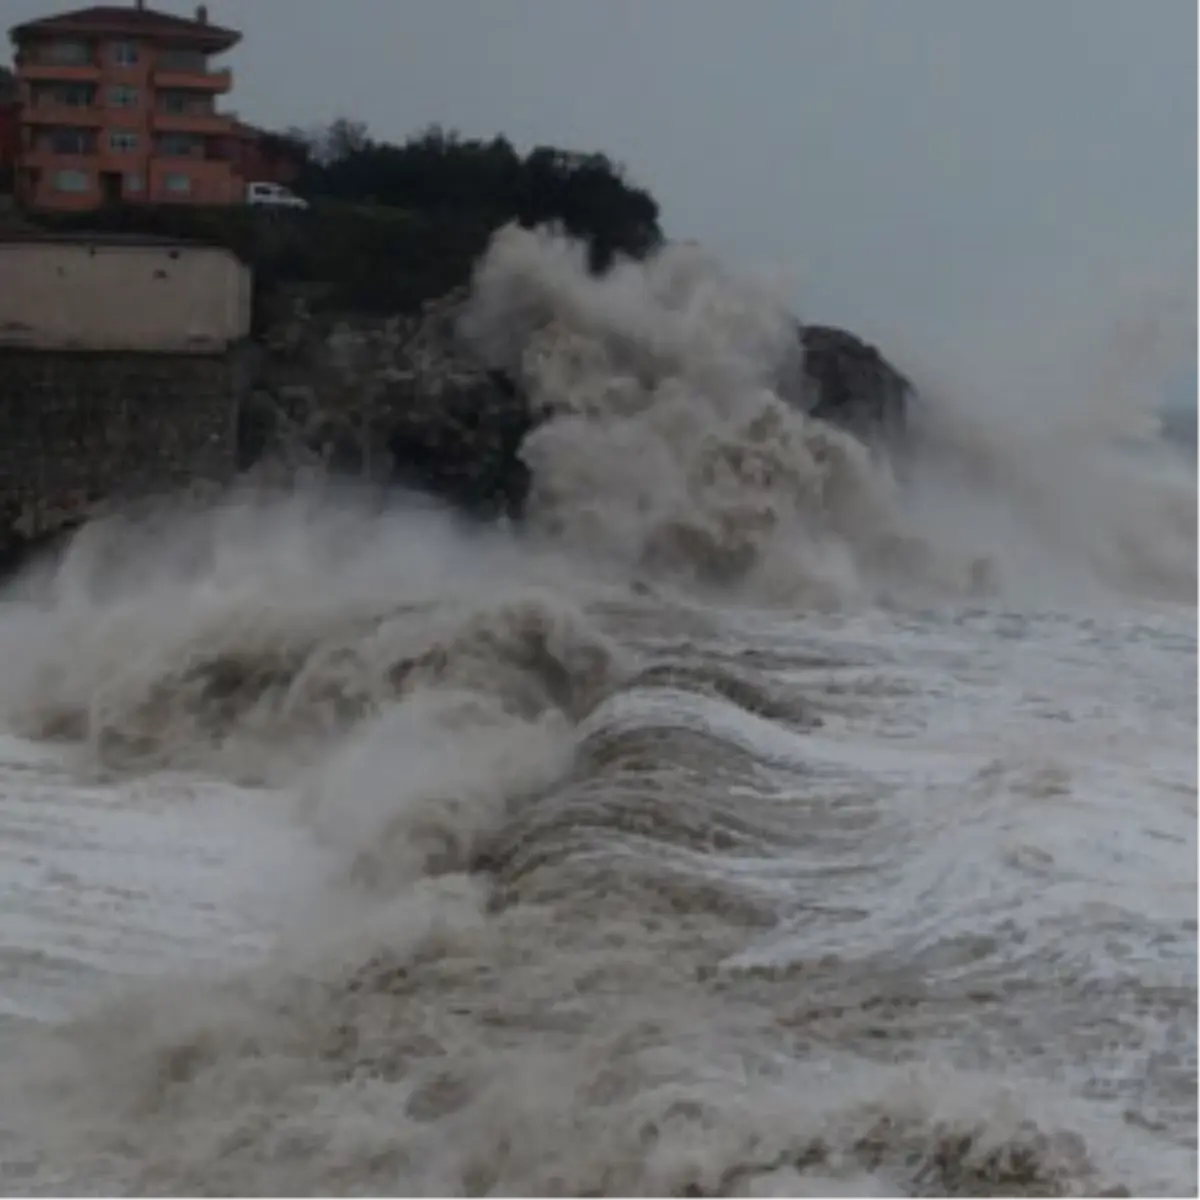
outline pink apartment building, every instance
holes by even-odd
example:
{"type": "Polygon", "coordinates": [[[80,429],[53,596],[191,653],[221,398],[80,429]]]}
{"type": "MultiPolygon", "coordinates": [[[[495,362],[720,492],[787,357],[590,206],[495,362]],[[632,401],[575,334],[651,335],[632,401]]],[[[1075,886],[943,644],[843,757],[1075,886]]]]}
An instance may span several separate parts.
{"type": "Polygon", "coordinates": [[[232,90],[232,72],[213,63],[213,57],[232,48],[242,35],[211,23],[203,5],[190,20],[146,8],[142,0],[129,4],[90,7],[25,23],[9,31],[16,50],[19,125],[15,176],[17,197],[34,209],[82,210],[110,203],[157,203],[226,204],[241,201],[244,182],[228,151],[240,131],[234,116],[216,111],[216,98],[232,90]]]}

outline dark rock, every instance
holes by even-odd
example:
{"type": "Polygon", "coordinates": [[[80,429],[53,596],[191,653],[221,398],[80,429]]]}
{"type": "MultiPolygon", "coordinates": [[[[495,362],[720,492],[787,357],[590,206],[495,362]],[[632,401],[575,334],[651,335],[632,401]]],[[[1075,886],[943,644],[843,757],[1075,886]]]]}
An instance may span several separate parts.
{"type": "Polygon", "coordinates": [[[391,457],[392,479],[399,484],[442,497],[468,513],[482,517],[519,516],[530,482],[530,472],[519,456],[520,445],[533,423],[524,400],[509,384],[502,388],[488,375],[470,383],[460,382],[442,395],[440,403],[431,406],[416,388],[390,391],[387,398],[395,404],[389,414],[386,444],[391,457]]]}
{"type": "Polygon", "coordinates": [[[800,337],[804,352],[804,369],[812,389],[807,409],[813,415],[845,429],[871,446],[895,450],[903,444],[913,389],[911,383],[885,359],[878,350],[847,331],[828,326],[808,325],[801,328],[800,337]]]}
{"type": "Polygon", "coordinates": [[[519,456],[520,444],[534,423],[527,402],[511,379],[479,363],[458,335],[457,322],[467,295],[461,289],[427,304],[413,317],[318,319],[301,303],[266,335],[266,352],[251,410],[244,414],[240,461],[257,476],[283,483],[308,470],[406,487],[436,496],[464,512],[484,518],[518,516],[529,487],[529,471],[519,456]]]}

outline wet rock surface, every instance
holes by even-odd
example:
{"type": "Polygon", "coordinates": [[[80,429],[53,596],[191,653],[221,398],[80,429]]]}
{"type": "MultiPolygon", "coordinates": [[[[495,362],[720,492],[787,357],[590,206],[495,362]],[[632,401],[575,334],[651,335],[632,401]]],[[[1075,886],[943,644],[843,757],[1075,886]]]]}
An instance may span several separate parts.
{"type": "Polygon", "coordinates": [[[895,448],[903,438],[913,389],[909,381],[885,359],[878,349],[845,330],[821,325],[809,325],[801,328],[800,338],[804,351],[804,369],[812,388],[810,411],[812,415],[840,426],[869,444],[895,448]]]}
{"type": "Polygon", "coordinates": [[[457,320],[467,295],[462,289],[427,304],[414,316],[379,319],[313,316],[302,299],[267,333],[258,367],[257,384],[243,408],[240,437],[241,465],[252,478],[285,484],[315,473],[403,486],[431,494],[470,514],[485,517],[518,513],[528,484],[528,472],[518,455],[520,443],[534,423],[527,404],[512,382],[480,364],[457,334],[457,320]]]}

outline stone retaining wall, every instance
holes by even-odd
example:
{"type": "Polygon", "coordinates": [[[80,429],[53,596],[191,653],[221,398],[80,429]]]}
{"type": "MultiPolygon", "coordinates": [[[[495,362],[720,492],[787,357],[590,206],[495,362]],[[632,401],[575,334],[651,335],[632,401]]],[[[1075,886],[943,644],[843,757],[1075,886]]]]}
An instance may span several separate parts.
{"type": "Polygon", "coordinates": [[[227,483],[236,472],[237,411],[244,373],[243,354],[236,349],[220,356],[162,355],[135,353],[62,353],[0,349],[0,553],[79,522],[112,501],[172,490],[197,482],[227,483]]]}

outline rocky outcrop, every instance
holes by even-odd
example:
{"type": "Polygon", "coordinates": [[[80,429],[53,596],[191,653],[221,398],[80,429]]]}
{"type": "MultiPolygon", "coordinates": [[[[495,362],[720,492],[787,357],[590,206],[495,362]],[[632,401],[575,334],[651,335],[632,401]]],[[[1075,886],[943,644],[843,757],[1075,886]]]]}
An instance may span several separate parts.
{"type": "Polygon", "coordinates": [[[842,427],[870,445],[895,450],[902,442],[907,425],[908,409],[913,390],[909,381],[886,360],[878,350],[847,331],[827,326],[809,325],[801,328],[800,337],[804,350],[804,369],[811,386],[811,396],[807,410],[813,415],[842,427]]]}
{"type": "MultiPolygon", "coordinates": [[[[381,484],[399,484],[437,497],[466,513],[485,518],[519,515],[529,486],[529,472],[519,454],[520,444],[539,418],[513,379],[480,363],[458,333],[458,323],[468,292],[461,288],[431,302],[412,317],[340,319],[314,315],[300,296],[273,322],[264,341],[256,388],[244,406],[239,430],[242,464],[255,477],[283,482],[311,474],[348,476],[381,484]]],[[[903,431],[911,385],[875,349],[843,330],[810,325],[801,331],[806,376],[793,400],[815,416],[841,426],[872,445],[893,446],[903,431]]]]}
{"type": "Polygon", "coordinates": [[[466,295],[461,289],[425,305],[414,317],[348,320],[313,316],[302,299],[268,332],[258,367],[257,385],[243,408],[240,431],[243,467],[255,478],[283,482],[314,473],[348,476],[381,484],[398,484],[439,497],[465,513],[482,517],[518,515],[528,487],[528,472],[517,451],[534,422],[528,405],[510,380],[478,363],[457,335],[457,323],[466,295]]]}

